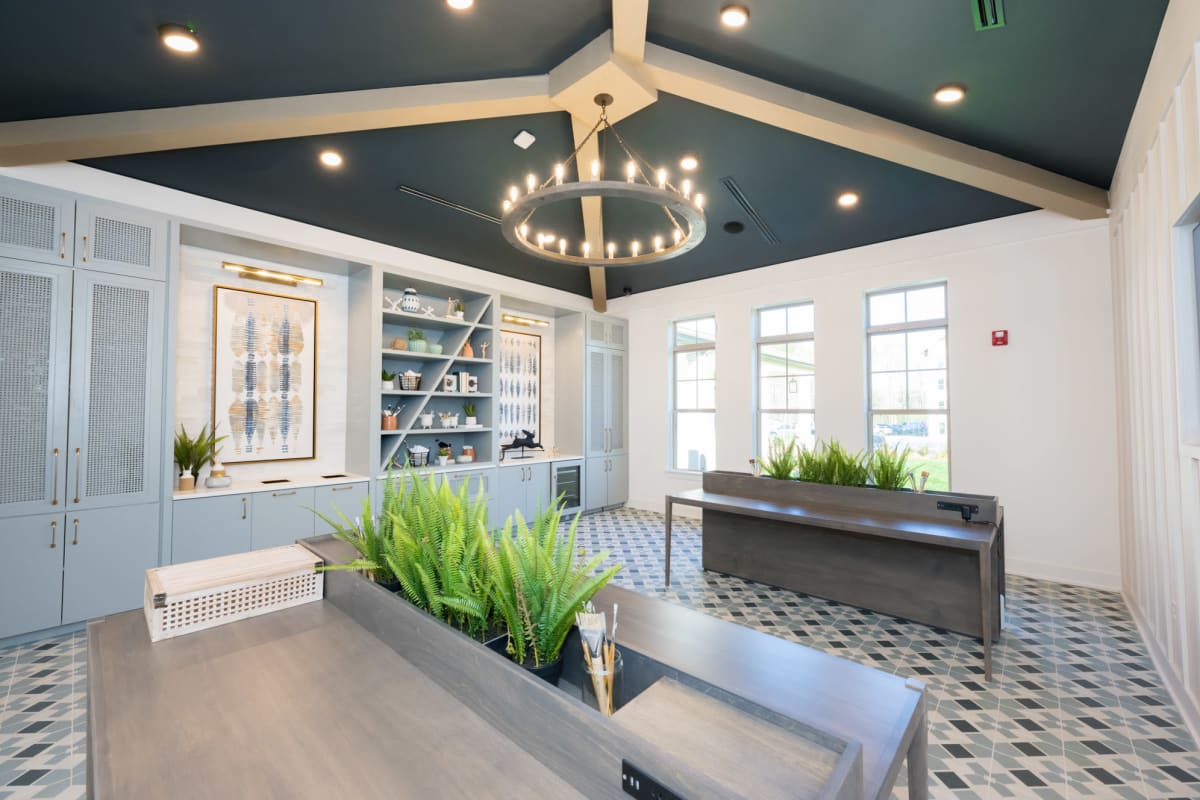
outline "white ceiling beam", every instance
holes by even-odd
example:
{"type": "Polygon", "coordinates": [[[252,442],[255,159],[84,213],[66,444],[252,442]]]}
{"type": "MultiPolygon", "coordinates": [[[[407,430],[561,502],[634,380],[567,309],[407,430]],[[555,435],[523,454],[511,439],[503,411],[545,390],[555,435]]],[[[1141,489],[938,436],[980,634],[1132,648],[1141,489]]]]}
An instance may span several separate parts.
{"type": "Polygon", "coordinates": [[[613,0],[612,14],[613,18],[613,50],[615,54],[634,63],[641,63],[644,58],[646,39],[649,0],[613,0]]]}
{"type": "Polygon", "coordinates": [[[292,138],[316,135],[559,111],[550,99],[548,75],[331,93],[0,123],[0,166],[14,166],[242,142],[292,138]]]}
{"type": "MultiPolygon", "coordinates": [[[[603,222],[601,197],[596,196],[581,198],[581,204],[585,237],[593,253],[603,253],[603,222]]],[[[597,312],[605,312],[607,307],[606,275],[604,267],[589,267],[589,272],[594,308],[597,312]]],[[[598,137],[593,136],[578,152],[576,158],[576,164],[580,179],[587,177],[591,162],[599,159],[599,150],[598,137]]],[[[572,127],[575,146],[579,147],[581,142],[591,130],[593,123],[584,118],[572,117],[572,127]]]]}
{"type": "Polygon", "coordinates": [[[1108,208],[1107,191],[1034,166],[755,77],[651,44],[646,45],[645,68],[659,90],[813,138],[870,155],[1079,219],[1104,219],[1108,208]]]}

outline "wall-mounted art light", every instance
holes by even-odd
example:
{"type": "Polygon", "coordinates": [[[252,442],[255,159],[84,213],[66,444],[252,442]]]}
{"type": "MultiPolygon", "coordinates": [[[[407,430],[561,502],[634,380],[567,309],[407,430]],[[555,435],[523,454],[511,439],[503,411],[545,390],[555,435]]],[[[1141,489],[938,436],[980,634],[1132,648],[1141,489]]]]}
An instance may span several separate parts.
{"type": "Polygon", "coordinates": [[[534,327],[548,327],[550,323],[548,321],[535,319],[504,313],[501,318],[503,322],[518,325],[534,327]]]}
{"type": "Polygon", "coordinates": [[[158,30],[163,44],[170,49],[180,53],[190,54],[199,50],[199,43],[194,31],[190,25],[185,25],[170,23],[160,25],[158,30]]]}
{"type": "Polygon", "coordinates": [[[293,286],[301,285],[314,286],[323,286],[324,281],[321,279],[281,272],[264,268],[252,267],[231,262],[222,262],[222,268],[238,274],[242,277],[276,283],[281,283],[293,286]]]}

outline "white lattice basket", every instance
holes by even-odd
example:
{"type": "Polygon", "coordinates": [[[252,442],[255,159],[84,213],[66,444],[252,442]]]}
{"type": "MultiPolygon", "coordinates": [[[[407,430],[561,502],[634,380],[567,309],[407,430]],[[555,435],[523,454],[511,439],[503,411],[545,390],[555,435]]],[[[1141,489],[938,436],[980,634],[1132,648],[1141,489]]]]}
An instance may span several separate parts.
{"type": "Polygon", "coordinates": [[[323,596],[323,573],[314,570],[323,560],[299,544],[149,569],[146,573],[144,609],[151,639],[155,642],[317,600],[323,596]]]}

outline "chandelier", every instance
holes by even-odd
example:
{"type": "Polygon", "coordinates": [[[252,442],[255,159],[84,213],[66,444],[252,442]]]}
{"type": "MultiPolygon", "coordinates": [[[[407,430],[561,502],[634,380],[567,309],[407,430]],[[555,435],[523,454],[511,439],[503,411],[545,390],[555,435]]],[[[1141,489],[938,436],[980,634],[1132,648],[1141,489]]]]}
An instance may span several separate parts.
{"type": "Polygon", "coordinates": [[[539,183],[535,174],[528,174],[524,193],[516,186],[510,187],[508,197],[503,201],[502,232],[507,241],[522,252],[556,263],[589,266],[629,266],[655,263],[678,256],[697,246],[705,237],[704,194],[694,193],[691,179],[683,179],[678,187],[671,183],[666,169],[655,169],[631,149],[608,121],[606,112],[613,99],[610,94],[598,94],[594,100],[601,110],[598,122],[562,163],[556,164],[550,177],[539,183]],[[631,199],[659,207],[664,214],[663,233],[651,235],[646,241],[637,240],[619,241],[612,237],[599,247],[585,240],[576,246],[563,237],[535,229],[534,216],[537,209],[557,203],[587,197],[631,199]],[[576,163],[579,181],[565,181],[566,169],[592,137],[597,137],[602,128],[608,131],[626,156],[625,180],[604,180],[602,162],[598,158],[590,163],[590,179],[584,180],[585,166],[576,163]]]}

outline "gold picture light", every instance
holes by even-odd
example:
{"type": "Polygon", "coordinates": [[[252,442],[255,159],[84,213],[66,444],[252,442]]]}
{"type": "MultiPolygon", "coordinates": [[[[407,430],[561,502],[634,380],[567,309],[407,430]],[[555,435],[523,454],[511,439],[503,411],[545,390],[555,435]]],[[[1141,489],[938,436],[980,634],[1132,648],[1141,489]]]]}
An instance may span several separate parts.
{"type": "Polygon", "coordinates": [[[324,281],[321,279],[281,272],[264,268],[252,267],[231,262],[222,262],[222,268],[240,275],[246,278],[290,285],[323,286],[324,281]]]}
{"type": "Polygon", "coordinates": [[[548,327],[550,323],[546,321],[513,315],[512,314],[504,313],[501,318],[503,322],[518,325],[527,326],[548,327]]]}

